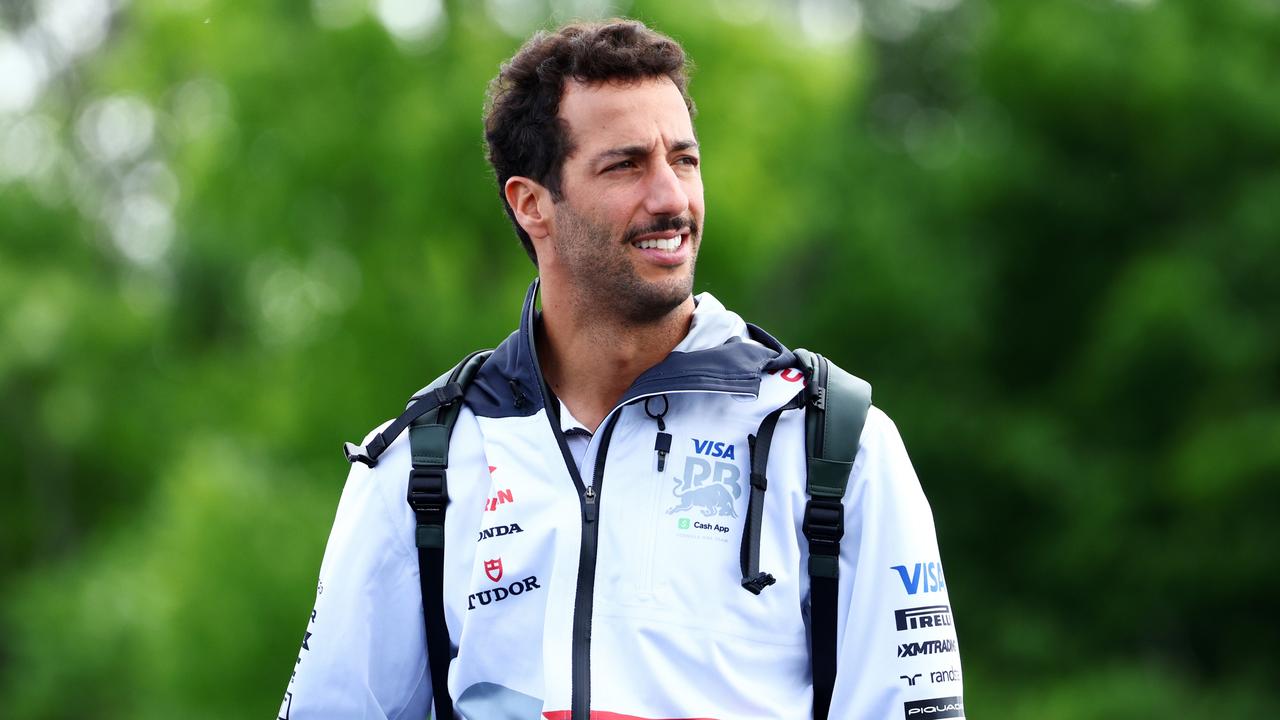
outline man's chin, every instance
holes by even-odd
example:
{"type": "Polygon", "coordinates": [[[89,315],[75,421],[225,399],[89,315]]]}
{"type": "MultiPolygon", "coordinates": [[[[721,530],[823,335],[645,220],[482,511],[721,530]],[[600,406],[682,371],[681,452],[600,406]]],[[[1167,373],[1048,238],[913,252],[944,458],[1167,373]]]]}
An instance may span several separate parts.
{"type": "Polygon", "coordinates": [[[662,281],[645,283],[633,295],[626,307],[628,318],[631,322],[638,324],[647,324],[657,322],[666,318],[691,299],[693,279],[691,273],[678,278],[667,278],[662,281]]]}

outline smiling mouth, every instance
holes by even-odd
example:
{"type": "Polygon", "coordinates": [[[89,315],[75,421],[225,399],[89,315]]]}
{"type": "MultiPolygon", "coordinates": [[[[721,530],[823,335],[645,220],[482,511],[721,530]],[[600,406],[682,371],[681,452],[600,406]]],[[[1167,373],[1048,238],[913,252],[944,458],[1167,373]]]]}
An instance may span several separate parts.
{"type": "Polygon", "coordinates": [[[685,234],[680,233],[670,238],[657,238],[635,241],[631,243],[634,247],[641,249],[654,249],[669,252],[675,251],[681,246],[685,239],[685,234]]]}

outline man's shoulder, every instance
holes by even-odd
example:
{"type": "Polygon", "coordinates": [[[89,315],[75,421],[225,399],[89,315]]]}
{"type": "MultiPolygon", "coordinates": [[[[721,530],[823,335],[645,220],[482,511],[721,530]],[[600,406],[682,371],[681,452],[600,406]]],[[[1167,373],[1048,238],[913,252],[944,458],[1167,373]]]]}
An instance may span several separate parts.
{"type": "Polygon", "coordinates": [[[868,409],[860,440],[861,446],[882,449],[888,446],[902,446],[902,441],[897,426],[885,411],[873,404],[868,409]]]}
{"type": "MultiPolygon", "coordinates": [[[[406,486],[412,465],[410,430],[405,430],[389,440],[385,450],[380,454],[373,465],[369,466],[357,460],[351,463],[351,471],[345,492],[372,493],[381,496],[381,502],[391,507],[403,509],[406,486]]],[[[450,458],[469,456],[473,451],[472,446],[478,443],[478,431],[474,414],[464,405],[459,411],[450,439],[450,458]]],[[[395,418],[385,421],[368,432],[362,441],[362,446],[366,447],[395,423],[395,418]]]]}

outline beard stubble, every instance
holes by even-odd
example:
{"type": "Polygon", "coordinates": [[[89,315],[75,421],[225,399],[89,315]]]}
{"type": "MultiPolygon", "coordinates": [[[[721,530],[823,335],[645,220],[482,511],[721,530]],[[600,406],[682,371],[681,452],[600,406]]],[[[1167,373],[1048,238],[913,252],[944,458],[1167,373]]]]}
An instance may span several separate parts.
{"type": "Polygon", "coordinates": [[[573,303],[583,315],[626,326],[650,325],[663,319],[691,296],[697,247],[693,248],[687,271],[656,281],[645,280],[637,274],[630,253],[630,239],[643,234],[690,227],[690,243],[700,235],[697,225],[682,217],[664,218],[647,227],[630,229],[623,238],[612,237],[606,227],[593,223],[569,207],[567,201],[561,203],[557,216],[558,233],[555,242],[556,251],[574,286],[573,303]]]}

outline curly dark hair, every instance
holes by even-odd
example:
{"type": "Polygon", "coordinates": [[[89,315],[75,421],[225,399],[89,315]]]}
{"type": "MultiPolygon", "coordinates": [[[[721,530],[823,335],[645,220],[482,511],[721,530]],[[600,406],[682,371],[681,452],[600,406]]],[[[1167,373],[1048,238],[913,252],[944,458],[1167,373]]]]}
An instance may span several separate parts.
{"type": "Polygon", "coordinates": [[[509,61],[503,64],[488,88],[484,119],[488,159],[495,172],[500,199],[524,248],[536,266],[537,258],[530,238],[518,222],[505,196],[504,185],[511,176],[527,176],[548,188],[554,201],[562,200],[561,171],[565,159],[574,150],[566,123],[557,116],[566,78],[585,83],[626,82],[668,76],[679,89],[692,116],[696,107],[687,92],[689,62],[682,47],[676,41],[634,20],[614,19],[601,22],[568,24],[553,31],[541,31],[532,36],[509,61]]]}

